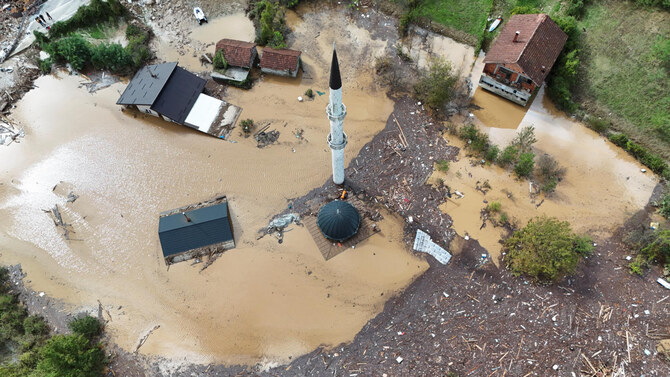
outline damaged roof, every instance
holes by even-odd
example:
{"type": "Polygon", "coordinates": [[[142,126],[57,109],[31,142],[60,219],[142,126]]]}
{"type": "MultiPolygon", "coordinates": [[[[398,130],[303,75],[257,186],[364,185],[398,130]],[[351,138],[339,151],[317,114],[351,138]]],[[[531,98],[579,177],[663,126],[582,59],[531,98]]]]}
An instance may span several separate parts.
{"type": "Polygon", "coordinates": [[[286,71],[294,71],[298,65],[301,53],[300,51],[288,49],[280,49],[264,48],[260,61],[260,67],[268,69],[286,71]]]}
{"type": "Polygon", "coordinates": [[[484,63],[518,64],[525,74],[534,81],[536,85],[541,85],[558,57],[568,37],[552,19],[547,14],[525,14],[521,15],[513,15],[498,36],[484,59],[484,63]],[[516,41],[514,41],[517,30],[519,34],[516,41]]]}
{"type": "Polygon", "coordinates": [[[159,236],[164,256],[168,256],[203,247],[229,241],[233,239],[233,235],[229,220],[228,207],[228,202],[223,203],[162,217],[159,220],[159,236]]]}
{"type": "Polygon", "coordinates": [[[168,80],[177,66],[177,62],[166,63],[142,67],[134,76],[120,97],[116,104],[123,105],[144,105],[151,106],[159,95],[168,80]]]}
{"type": "Polygon", "coordinates": [[[221,39],[216,45],[215,51],[223,50],[224,57],[229,65],[238,67],[251,68],[251,60],[256,44],[237,40],[227,39],[221,39]]]}

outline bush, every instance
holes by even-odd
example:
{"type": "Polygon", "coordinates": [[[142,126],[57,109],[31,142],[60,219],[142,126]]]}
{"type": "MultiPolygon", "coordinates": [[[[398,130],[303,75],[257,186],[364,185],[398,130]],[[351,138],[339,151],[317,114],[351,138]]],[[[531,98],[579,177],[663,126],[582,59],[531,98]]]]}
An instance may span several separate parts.
{"type": "Polygon", "coordinates": [[[223,50],[219,49],[221,50],[217,50],[215,54],[213,59],[213,63],[214,69],[219,70],[223,70],[227,69],[228,65],[223,53],[223,50]]]}
{"type": "Polygon", "coordinates": [[[69,62],[75,70],[81,70],[90,62],[91,56],[91,45],[84,38],[79,35],[68,36],[51,43],[53,51],[48,51],[58,60],[69,62]]]}
{"type": "Polygon", "coordinates": [[[568,0],[566,3],[566,7],[565,12],[568,16],[572,16],[577,18],[578,19],[582,17],[584,13],[585,10],[584,5],[584,0],[568,0]]]}
{"type": "Polygon", "coordinates": [[[436,58],[430,61],[429,69],[423,72],[421,77],[414,87],[414,91],[416,98],[425,103],[425,105],[434,111],[438,111],[448,102],[449,102],[454,94],[454,87],[458,79],[456,75],[454,74],[450,63],[440,58],[436,58]]]}
{"type": "Polygon", "coordinates": [[[133,59],[130,53],[119,44],[114,44],[102,43],[91,48],[91,63],[95,69],[105,69],[115,73],[120,73],[128,70],[128,68],[133,66],[133,59]]]}
{"type": "Polygon", "coordinates": [[[440,160],[436,162],[436,166],[437,170],[444,173],[448,172],[449,168],[449,161],[445,160],[440,160]]]}
{"type": "Polygon", "coordinates": [[[514,171],[516,175],[520,178],[524,177],[528,177],[532,174],[534,166],[534,159],[535,155],[531,152],[528,152],[520,154],[519,159],[514,167],[514,171]]]}
{"type": "Polygon", "coordinates": [[[634,238],[631,246],[639,248],[639,251],[635,259],[629,265],[631,272],[642,275],[647,267],[652,264],[658,264],[665,265],[666,269],[670,264],[670,230],[664,229],[653,231],[649,230],[641,232],[641,234],[633,235],[628,239],[634,238]]]}
{"type": "Polygon", "coordinates": [[[515,146],[519,151],[524,152],[528,152],[531,150],[532,146],[537,140],[534,134],[534,128],[531,124],[531,126],[527,126],[523,128],[518,132],[516,137],[513,140],[511,144],[515,146]]]}
{"type": "Polygon", "coordinates": [[[91,340],[101,335],[103,328],[102,324],[97,318],[87,315],[81,318],[75,319],[68,324],[69,328],[76,334],[85,336],[87,339],[91,340]]]}
{"type": "Polygon", "coordinates": [[[249,133],[250,134],[254,127],[254,123],[253,120],[249,119],[244,119],[246,120],[241,121],[240,125],[244,134],[248,137],[249,133]]]}
{"type": "Polygon", "coordinates": [[[565,169],[560,167],[557,162],[557,161],[547,154],[544,154],[538,159],[535,176],[541,185],[541,190],[548,193],[554,190],[558,182],[562,179],[565,174],[565,169]]]}
{"type": "Polygon", "coordinates": [[[487,205],[487,210],[492,213],[495,213],[500,212],[501,208],[501,203],[497,201],[493,201],[487,205]]]}
{"type": "Polygon", "coordinates": [[[38,336],[47,335],[49,332],[49,328],[43,318],[39,316],[32,315],[25,318],[23,322],[23,326],[25,334],[29,335],[38,336]]]}
{"type": "Polygon", "coordinates": [[[148,46],[152,35],[151,29],[147,29],[143,26],[138,26],[134,24],[129,24],[126,29],[126,38],[128,41],[126,48],[132,59],[133,63],[133,68],[137,69],[153,57],[151,52],[148,46]]]}
{"type": "Polygon", "coordinates": [[[629,140],[627,136],[623,134],[617,133],[619,134],[612,134],[609,136],[609,140],[614,144],[622,148],[625,148],[629,140]]]}
{"type": "Polygon", "coordinates": [[[467,142],[467,148],[471,150],[480,154],[485,154],[488,152],[490,145],[489,141],[488,136],[482,133],[474,124],[469,124],[462,127],[459,131],[458,136],[463,140],[467,142]]]}
{"type": "Polygon", "coordinates": [[[500,153],[499,148],[497,145],[491,145],[488,149],[485,154],[485,159],[491,163],[495,163],[498,157],[499,153],[500,153]]]}
{"type": "Polygon", "coordinates": [[[582,242],[587,238],[578,238],[572,233],[569,223],[555,218],[543,217],[537,217],[530,220],[524,228],[516,232],[504,242],[504,249],[507,254],[505,257],[507,266],[515,276],[523,275],[536,282],[545,283],[555,282],[566,276],[575,272],[584,246],[582,242]],[[577,247],[582,248],[578,252],[577,247]]]}
{"type": "Polygon", "coordinates": [[[260,21],[258,22],[257,43],[261,45],[269,45],[274,48],[280,48],[285,47],[284,34],[286,28],[285,23],[285,8],[281,5],[268,0],[263,0],[256,3],[252,12],[252,15],[260,15],[260,21]]]}
{"type": "Polygon", "coordinates": [[[664,218],[669,219],[670,219],[670,191],[666,191],[661,199],[658,209],[659,214],[661,214],[664,218]]]}
{"type": "Polygon", "coordinates": [[[37,365],[36,371],[38,376],[53,377],[99,377],[102,373],[105,363],[105,357],[102,349],[97,345],[91,346],[90,341],[82,335],[56,335],[49,339],[39,352],[40,360],[37,365]]]}
{"type": "Polygon", "coordinates": [[[39,64],[40,70],[44,73],[42,74],[47,74],[51,72],[51,68],[53,63],[53,61],[51,57],[48,58],[43,60],[41,60],[40,59],[39,64]]]}
{"type": "Polygon", "coordinates": [[[558,17],[553,19],[563,31],[569,36],[564,47],[548,77],[547,94],[551,98],[558,108],[570,112],[577,111],[578,105],[572,101],[572,89],[577,83],[577,75],[580,62],[578,54],[579,52],[578,45],[579,47],[580,30],[578,26],[576,18],[572,16],[558,17]]]}
{"type": "Polygon", "coordinates": [[[500,215],[500,222],[503,224],[507,224],[509,221],[509,215],[504,212],[503,211],[500,215]]]}
{"type": "Polygon", "coordinates": [[[610,122],[601,118],[589,117],[586,122],[589,127],[590,128],[599,133],[605,133],[610,127],[610,122]]]}
{"type": "Polygon", "coordinates": [[[505,167],[516,163],[518,159],[519,152],[515,146],[511,145],[505,147],[498,159],[498,164],[503,167],[505,167]]]}
{"type": "Polygon", "coordinates": [[[309,98],[313,98],[314,96],[313,90],[310,88],[309,88],[305,91],[304,95],[309,98]]]}

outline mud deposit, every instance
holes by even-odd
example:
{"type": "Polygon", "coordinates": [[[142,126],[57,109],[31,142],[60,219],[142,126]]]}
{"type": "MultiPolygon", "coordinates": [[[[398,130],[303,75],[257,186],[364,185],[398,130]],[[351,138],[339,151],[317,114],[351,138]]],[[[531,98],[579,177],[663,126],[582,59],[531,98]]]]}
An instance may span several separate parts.
{"type": "Polygon", "coordinates": [[[282,132],[278,144],[259,150],[252,138],[245,139],[233,130],[232,142],[218,140],[158,119],[121,111],[114,103],[125,86],[119,83],[91,95],[78,86],[80,77],[41,77],[13,113],[26,129],[26,142],[0,150],[3,165],[0,192],[1,264],[21,263],[31,282],[31,287],[79,308],[96,308],[98,299],[109,313],[108,330],[113,340],[126,350],[134,350],[140,337],[159,324],[139,352],[169,357],[176,361],[240,363],[282,362],[322,345],[350,341],[366,322],[381,310],[385,301],[406,286],[427,268],[427,263],[405,251],[402,239],[402,221],[387,213],[380,225],[383,232],[326,263],[303,226],[288,231],[281,246],[269,236],[256,242],[256,231],[266,225],[272,215],[286,209],[288,198],[299,197],[330,177],[330,155],[325,142],[329,126],[325,116],[326,96],[300,103],[295,99],[309,87],[325,92],[328,80],[320,66],[330,59],[330,47],[334,38],[347,42],[338,51],[342,68],[344,99],[349,111],[344,127],[348,134],[347,163],[385,124],[393,105],[372,81],[369,61],[387,46],[385,41],[371,39],[369,32],[355,26],[327,27],[347,23],[344,11],[303,15],[295,26],[297,48],[302,49],[307,72],[295,80],[265,78],[249,91],[228,90],[228,100],[244,109],[242,115],[282,132]],[[166,271],[157,236],[158,212],[212,197],[219,193],[228,194],[238,247],[222,255],[212,266],[200,273],[201,265],[177,264],[166,271]],[[66,240],[43,209],[48,209],[58,204],[65,222],[72,224],[71,242],[66,240]],[[70,191],[80,196],[74,203],[65,203],[70,191]],[[303,140],[293,136],[296,129],[303,129],[303,140]]]}
{"type": "MultiPolygon", "coordinates": [[[[462,236],[468,235],[476,239],[492,254],[493,260],[497,263],[501,247],[499,241],[504,232],[503,228],[493,226],[488,220],[482,229],[483,221],[480,217],[480,211],[493,201],[501,202],[501,211],[509,215],[516,226],[524,226],[529,218],[544,214],[569,221],[576,232],[586,233],[598,240],[606,239],[634,213],[643,208],[648,201],[658,180],[654,174],[640,172],[643,166],[599,135],[579,123],[566,118],[547,101],[542,89],[528,111],[519,106],[478,89],[474,97],[483,109],[476,111],[476,123],[501,149],[513,139],[518,129],[531,125],[535,127],[537,142],[534,146],[534,153],[538,156],[546,153],[555,158],[567,173],[554,192],[548,195],[530,196],[528,180],[520,180],[510,171],[491,165],[482,166],[479,160],[468,157],[467,149],[461,149],[457,161],[451,164],[448,173],[436,172],[431,179],[432,184],[440,177],[453,189],[465,194],[462,199],[455,195],[439,207],[453,218],[453,228],[462,236]],[[486,180],[491,187],[486,194],[478,190],[486,180]],[[497,122],[498,117],[507,119],[507,123],[497,122]],[[520,116],[517,126],[513,125],[520,116]]],[[[449,143],[462,148],[464,144],[455,136],[446,134],[449,143]]]]}

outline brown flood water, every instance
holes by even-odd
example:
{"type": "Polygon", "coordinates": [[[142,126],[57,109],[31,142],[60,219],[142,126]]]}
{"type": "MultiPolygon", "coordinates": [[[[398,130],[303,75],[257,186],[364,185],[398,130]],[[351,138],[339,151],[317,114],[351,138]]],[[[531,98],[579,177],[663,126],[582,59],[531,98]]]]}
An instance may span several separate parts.
{"type": "MultiPolygon", "coordinates": [[[[544,214],[569,221],[575,231],[589,234],[596,239],[607,237],[631,215],[646,204],[658,180],[654,174],[640,172],[643,166],[599,135],[579,123],[567,118],[553,107],[541,91],[517,127],[534,126],[537,142],[534,146],[536,156],[546,153],[555,158],[567,171],[564,179],[559,183],[555,192],[547,196],[540,195],[532,199],[529,194],[529,181],[517,180],[513,174],[496,166],[472,166],[463,149],[459,154],[459,161],[451,164],[447,174],[435,172],[432,181],[440,177],[455,190],[461,191],[466,197],[449,200],[440,207],[453,218],[453,226],[459,235],[467,234],[476,239],[491,253],[496,264],[501,248],[499,242],[502,232],[501,228],[495,228],[489,223],[481,230],[482,221],[479,216],[480,210],[486,206],[483,200],[500,202],[505,213],[522,226],[532,217],[544,214]],[[492,187],[486,196],[475,189],[477,182],[483,183],[487,179],[492,187]]],[[[496,101],[489,98],[493,106],[488,106],[478,112],[476,122],[482,131],[488,134],[493,142],[503,147],[516,135],[516,129],[488,127],[499,123],[486,123],[498,114],[485,114],[491,110],[514,114],[519,106],[500,98],[496,101]]],[[[463,143],[453,135],[444,135],[452,144],[463,147],[463,143]]]]}
{"type": "Polygon", "coordinates": [[[252,118],[259,124],[269,123],[281,132],[279,143],[259,150],[253,141],[232,133],[233,144],[155,118],[121,112],[115,102],[125,85],[119,83],[92,95],[79,86],[80,77],[41,77],[16,107],[14,115],[26,129],[26,138],[19,144],[0,149],[0,239],[2,264],[21,263],[33,288],[79,308],[95,309],[99,299],[111,315],[108,327],[114,341],[127,350],[133,350],[141,337],[155,325],[160,325],[139,352],[168,357],[177,362],[271,363],[285,361],[322,345],[333,345],[351,340],[364,324],[381,310],[385,301],[405,287],[428,267],[425,261],[408,253],[402,241],[402,221],[387,213],[380,225],[383,232],[326,263],[305,228],[295,227],[286,234],[282,245],[269,236],[257,241],[257,230],[267,225],[272,215],[285,209],[289,198],[301,196],[330,178],[330,155],[325,142],[329,126],[325,114],[327,95],[301,103],[296,100],[308,87],[325,92],[331,42],[338,37],[345,46],[338,50],[344,85],[344,102],[349,108],[344,127],[350,138],[345,155],[348,162],[383,127],[394,105],[373,83],[369,68],[375,51],[385,48],[385,41],[372,41],[368,32],[349,24],[339,12],[324,12],[295,18],[296,48],[302,49],[306,72],[294,80],[265,77],[249,91],[228,88],[228,100],[243,108],[242,118],[252,118]],[[225,253],[201,274],[201,265],[177,264],[166,271],[157,235],[158,212],[208,198],[218,193],[228,194],[238,247],[225,253]],[[42,209],[49,209],[58,203],[65,221],[72,224],[74,240],[67,242],[42,209]],[[70,190],[81,196],[75,203],[64,203],[70,190]],[[292,136],[296,128],[304,129],[305,142],[292,136]]]}

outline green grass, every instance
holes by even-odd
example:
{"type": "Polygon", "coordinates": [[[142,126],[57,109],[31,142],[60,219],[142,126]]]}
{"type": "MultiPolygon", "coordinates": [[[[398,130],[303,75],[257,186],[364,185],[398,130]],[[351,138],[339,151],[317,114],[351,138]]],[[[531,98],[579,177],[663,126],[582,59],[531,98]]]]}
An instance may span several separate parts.
{"type": "Polygon", "coordinates": [[[493,2],[493,0],[424,0],[417,10],[417,15],[421,17],[426,17],[442,25],[462,31],[477,37],[481,35],[486,25],[486,21],[493,2]]]}
{"type": "Polygon", "coordinates": [[[584,86],[579,88],[580,96],[594,101],[597,107],[604,113],[612,112],[616,116],[622,118],[623,122],[614,122],[615,127],[666,157],[670,157],[670,73],[660,57],[655,52],[660,44],[670,36],[670,13],[653,9],[649,10],[634,6],[626,2],[608,1],[595,2],[588,7],[580,26],[587,30],[582,37],[582,61],[581,72],[584,86]]]}

